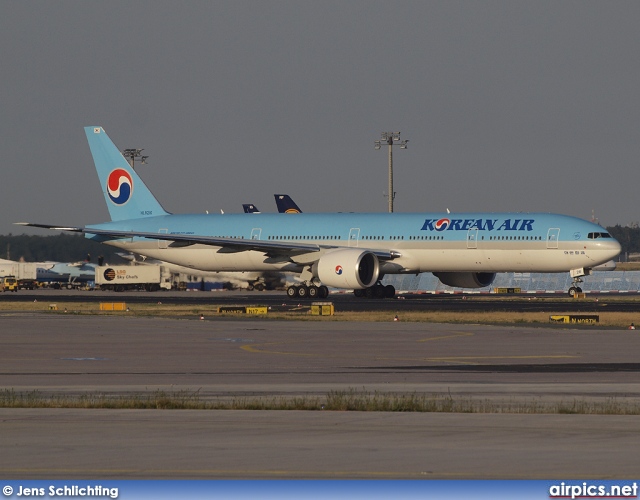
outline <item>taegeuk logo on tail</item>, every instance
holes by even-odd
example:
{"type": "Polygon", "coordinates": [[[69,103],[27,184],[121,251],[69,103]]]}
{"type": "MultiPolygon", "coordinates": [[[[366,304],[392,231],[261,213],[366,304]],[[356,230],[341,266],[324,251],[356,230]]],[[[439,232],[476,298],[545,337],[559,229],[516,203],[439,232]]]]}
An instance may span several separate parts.
{"type": "Polygon", "coordinates": [[[131,197],[133,190],[133,181],[131,175],[125,170],[121,168],[114,169],[109,175],[107,182],[107,192],[110,199],[115,205],[122,205],[128,202],[131,197]]]}

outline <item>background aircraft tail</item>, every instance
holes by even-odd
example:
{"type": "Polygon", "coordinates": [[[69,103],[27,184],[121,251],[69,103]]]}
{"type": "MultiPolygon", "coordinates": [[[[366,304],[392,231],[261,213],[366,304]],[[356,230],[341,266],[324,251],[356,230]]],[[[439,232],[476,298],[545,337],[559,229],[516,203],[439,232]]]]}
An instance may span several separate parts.
{"type": "Polygon", "coordinates": [[[132,219],[169,214],[162,207],[144,183],[108,136],[102,127],[96,126],[85,127],[85,131],[109,212],[112,221],[132,219]]]}
{"type": "Polygon", "coordinates": [[[251,204],[244,204],[242,205],[243,207],[244,213],[260,213],[260,211],[255,205],[251,204]]]}
{"type": "Polygon", "coordinates": [[[302,213],[302,211],[292,199],[289,195],[283,194],[274,194],[275,199],[279,214],[280,213],[302,213]]]}

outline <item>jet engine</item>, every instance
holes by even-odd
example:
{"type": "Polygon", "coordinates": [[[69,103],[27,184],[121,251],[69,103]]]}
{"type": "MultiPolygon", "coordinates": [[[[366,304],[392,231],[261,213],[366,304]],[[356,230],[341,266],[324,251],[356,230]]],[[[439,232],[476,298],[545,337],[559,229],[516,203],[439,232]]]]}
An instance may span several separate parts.
{"type": "Polygon", "coordinates": [[[345,248],[330,251],[323,255],[314,266],[313,272],[321,281],[323,285],[339,288],[363,289],[374,285],[378,279],[380,270],[378,257],[373,253],[354,248],[345,248]]]}
{"type": "Polygon", "coordinates": [[[496,273],[491,273],[457,272],[434,272],[433,274],[444,284],[452,287],[469,288],[481,288],[491,285],[495,279],[496,273]]]}

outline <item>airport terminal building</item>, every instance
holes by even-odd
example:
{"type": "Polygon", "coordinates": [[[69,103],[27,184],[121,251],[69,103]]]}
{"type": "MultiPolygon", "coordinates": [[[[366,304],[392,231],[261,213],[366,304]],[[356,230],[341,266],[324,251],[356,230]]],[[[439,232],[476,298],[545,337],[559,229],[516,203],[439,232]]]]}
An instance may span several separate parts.
{"type": "MultiPolygon", "coordinates": [[[[384,285],[391,284],[400,292],[407,291],[417,291],[435,293],[454,293],[458,292],[473,293],[492,293],[497,288],[520,288],[522,292],[539,293],[557,292],[566,294],[572,283],[572,279],[568,273],[498,273],[495,280],[490,286],[477,289],[469,289],[455,288],[442,284],[432,273],[424,273],[417,275],[387,275],[382,281],[384,285]]],[[[640,271],[600,271],[583,278],[584,282],[580,285],[584,293],[637,293],[640,289],[640,271]]]]}

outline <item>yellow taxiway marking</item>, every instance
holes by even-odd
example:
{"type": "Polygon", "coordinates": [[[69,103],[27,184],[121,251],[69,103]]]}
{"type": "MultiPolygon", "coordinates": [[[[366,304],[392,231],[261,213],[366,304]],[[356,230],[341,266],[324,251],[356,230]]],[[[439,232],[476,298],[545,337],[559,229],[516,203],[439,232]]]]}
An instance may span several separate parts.
{"type": "Polygon", "coordinates": [[[417,357],[413,358],[403,357],[375,357],[375,361],[417,361],[426,362],[449,363],[454,363],[460,365],[480,365],[479,360],[505,360],[528,359],[542,360],[547,359],[565,359],[580,358],[580,356],[568,355],[523,355],[501,356],[454,356],[432,357],[417,357]]]}
{"type": "MultiPolygon", "coordinates": [[[[239,348],[245,351],[255,353],[277,354],[286,355],[292,355],[314,357],[318,357],[319,355],[307,353],[299,353],[280,351],[269,350],[265,349],[266,346],[285,345],[291,345],[291,342],[273,342],[271,343],[264,343],[245,345],[239,348]]],[[[456,332],[450,335],[449,335],[418,340],[417,342],[425,342],[459,337],[472,336],[476,334],[469,332],[456,332]]]]}
{"type": "Polygon", "coordinates": [[[569,355],[514,355],[510,356],[464,356],[446,357],[424,358],[424,361],[442,362],[446,362],[470,365],[478,365],[480,360],[518,360],[529,359],[534,360],[557,359],[567,359],[578,358],[581,356],[569,355]]]}
{"type": "Polygon", "coordinates": [[[308,353],[291,352],[268,350],[262,348],[268,346],[280,345],[282,344],[291,345],[291,342],[276,342],[272,343],[254,344],[242,346],[239,348],[250,353],[272,354],[289,355],[307,357],[317,357],[320,355],[308,353]]]}
{"type": "Polygon", "coordinates": [[[555,359],[572,358],[576,358],[581,357],[576,355],[507,355],[503,356],[458,356],[450,357],[428,358],[433,359],[447,360],[454,359],[458,360],[461,359],[465,360],[472,359],[482,360],[495,359],[555,359]]]}
{"type": "Polygon", "coordinates": [[[476,334],[472,332],[465,332],[461,331],[459,332],[455,332],[452,334],[438,337],[434,337],[418,340],[419,343],[437,340],[441,340],[453,338],[462,337],[474,336],[476,334]]]}
{"type": "MultiPolygon", "coordinates": [[[[424,361],[446,363],[452,363],[468,365],[478,365],[481,361],[494,360],[537,360],[572,359],[581,357],[576,355],[559,355],[549,354],[547,355],[515,355],[493,356],[452,356],[430,357],[411,357],[411,358],[391,356],[371,356],[371,358],[379,361],[383,360],[390,361],[424,361]]],[[[281,345],[290,346],[292,342],[273,342],[240,346],[241,349],[247,352],[259,354],[271,354],[287,356],[306,357],[325,357],[325,355],[311,353],[276,350],[270,350],[268,346],[276,346],[281,345]]],[[[456,334],[419,340],[416,342],[424,342],[451,338],[472,336],[476,334],[469,332],[457,332],[456,334]]],[[[352,359],[356,356],[351,353],[348,357],[352,359]]],[[[340,355],[333,355],[334,359],[340,355]]],[[[305,342],[294,342],[293,344],[300,343],[305,342]]]]}

